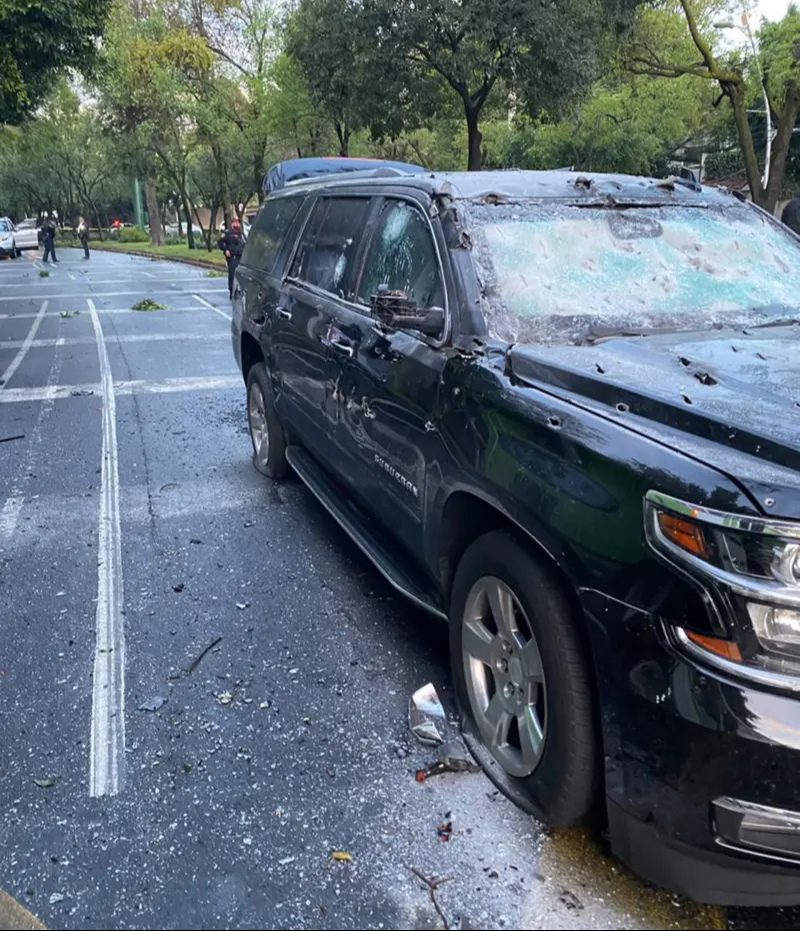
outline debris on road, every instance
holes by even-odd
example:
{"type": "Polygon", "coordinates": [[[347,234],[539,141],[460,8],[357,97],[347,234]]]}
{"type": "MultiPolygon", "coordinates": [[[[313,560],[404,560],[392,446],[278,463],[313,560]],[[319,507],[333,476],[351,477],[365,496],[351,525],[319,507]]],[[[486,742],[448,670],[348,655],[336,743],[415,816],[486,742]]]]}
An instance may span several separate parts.
{"type": "Polygon", "coordinates": [[[56,779],[52,777],[47,777],[45,778],[34,778],[33,781],[36,786],[40,788],[47,789],[56,787],[56,779]]]}
{"type": "Polygon", "coordinates": [[[50,277],[50,272],[48,271],[43,270],[39,272],[39,277],[42,278],[46,278],[50,277]]]}
{"type": "Polygon", "coordinates": [[[209,652],[219,645],[223,639],[223,637],[219,636],[208,645],[195,659],[184,671],[186,675],[190,675],[198,666],[209,652]]]}
{"type": "Polygon", "coordinates": [[[12,442],[13,441],[21,440],[25,438],[25,434],[18,434],[20,435],[15,435],[7,437],[0,438],[0,443],[12,442]]]}
{"type": "Polygon", "coordinates": [[[451,931],[451,926],[443,910],[436,897],[437,890],[444,884],[452,881],[454,877],[446,877],[438,878],[435,876],[428,877],[420,870],[415,867],[411,867],[411,872],[426,885],[429,891],[431,902],[439,917],[442,922],[443,931],[451,931]]]}
{"type": "Polygon", "coordinates": [[[292,856],[281,859],[279,862],[279,866],[284,866],[288,865],[292,863],[296,860],[296,857],[292,856]]]}
{"type": "Polygon", "coordinates": [[[55,892],[50,895],[49,899],[50,905],[57,904],[64,901],[66,897],[63,893],[55,892]]]}
{"type": "Polygon", "coordinates": [[[223,705],[229,705],[233,702],[233,697],[232,693],[228,692],[223,692],[217,696],[219,702],[223,705]]]}
{"type": "Polygon", "coordinates": [[[241,610],[245,610],[246,609],[250,606],[250,602],[237,602],[236,605],[237,609],[241,610]]]}
{"type": "Polygon", "coordinates": [[[60,318],[70,318],[76,315],[79,315],[80,311],[78,310],[68,310],[60,312],[60,318]]]}
{"type": "Polygon", "coordinates": [[[172,587],[174,592],[178,593],[182,592],[185,588],[185,583],[181,582],[182,583],[175,583],[172,587]]]}
{"type": "Polygon", "coordinates": [[[428,683],[413,694],[409,702],[409,728],[419,741],[430,746],[434,746],[444,743],[446,736],[447,721],[444,709],[437,692],[432,683],[428,683]]]}
{"type": "Polygon", "coordinates": [[[472,760],[466,748],[460,740],[452,740],[440,745],[436,762],[416,771],[416,778],[417,782],[423,782],[432,777],[448,773],[477,773],[481,771],[481,767],[472,760]]]}
{"type": "Polygon", "coordinates": [[[151,712],[155,712],[162,708],[167,702],[167,698],[162,696],[154,696],[154,697],[144,702],[138,706],[138,711],[151,712]]]}
{"type": "Polygon", "coordinates": [[[581,911],[585,908],[582,903],[575,894],[567,890],[564,890],[559,898],[562,903],[570,910],[575,911],[581,911]]]}
{"type": "Polygon", "coordinates": [[[73,389],[70,393],[70,397],[84,397],[93,395],[94,391],[91,389],[73,389]]]}
{"type": "Polygon", "coordinates": [[[332,851],[332,859],[337,862],[346,863],[351,863],[353,859],[352,855],[345,851],[332,851]]]}
{"type": "Polygon", "coordinates": [[[130,308],[134,311],[139,311],[148,312],[169,309],[168,306],[148,298],[139,301],[130,308]]]}
{"type": "Polygon", "coordinates": [[[453,834],[453,826],[452,821],[448,821],[437,826],[437,834],[440,842],[449,842],[453,834]]]}

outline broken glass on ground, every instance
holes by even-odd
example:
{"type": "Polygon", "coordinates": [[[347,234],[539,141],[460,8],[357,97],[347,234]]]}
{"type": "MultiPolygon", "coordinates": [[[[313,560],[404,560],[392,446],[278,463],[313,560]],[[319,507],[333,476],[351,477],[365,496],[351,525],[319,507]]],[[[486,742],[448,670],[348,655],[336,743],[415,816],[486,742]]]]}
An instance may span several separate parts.
{"type": "Polygon", "coordinates": [[[413,694],[409,702],[409,728],[419,741],[429,746],[437,746],[445,742],[447,735],[447,720],[444,708],[432,683],[428,683],[413,694]]]}

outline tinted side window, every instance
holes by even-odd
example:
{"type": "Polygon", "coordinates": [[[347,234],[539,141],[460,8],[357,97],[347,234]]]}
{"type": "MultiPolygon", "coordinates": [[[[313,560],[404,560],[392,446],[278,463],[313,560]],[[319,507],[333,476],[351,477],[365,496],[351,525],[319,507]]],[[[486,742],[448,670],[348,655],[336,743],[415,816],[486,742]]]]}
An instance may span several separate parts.
{"type": "Polygon", "coordinates": [[[358,296],[359,303],[369,305],[381,285],[386,285],[391,292],[402,292],[421,309],[444,305],[444,290],[436,248],[428,224],[418,209],[408,203],[395,201],[386,205],[378,229],[367,256],[358,296]]]}
{"type": "Polygon", "coordinates": [[[258,216],[248,238],[242,258],[244,264],[268,273],[272,270],[284,238],[302,203],[302,197],[285,197],[267,201],[258,216]]]}
{"type": "Polygon", "coordinates": [[[290,276],[345,298],[352,297],[356,271],[355,264],[361,233],[367,221],[370,198],[326,198],[317,203],[314,214],[308,224],[293,264],[290,276]]]}

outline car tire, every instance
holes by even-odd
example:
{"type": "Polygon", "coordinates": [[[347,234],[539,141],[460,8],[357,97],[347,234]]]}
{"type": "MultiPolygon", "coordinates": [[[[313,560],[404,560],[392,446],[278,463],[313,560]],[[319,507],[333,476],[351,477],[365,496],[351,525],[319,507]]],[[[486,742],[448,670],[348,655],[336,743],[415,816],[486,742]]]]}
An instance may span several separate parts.
{"type": "Polygon", "coordinates": [[[253,449],[253,465],[260,473],[274,479],[282,479],[287,473],[289,467],[286,455],[286,442],[284,430],[274,410],[271,387],[265,364],[259,363],[252,366],[248,374],[247,383],[247,409],[249,430],[253,449]]]}
{"type": "Polygon", "coordinates": [[[567,827],[584,821],[593,808],[599,773],[597,728],[587,659],[571,607],[560,584],[532,554],[509,533],[500,531],[483,535],[468,548],[458,566],[451,597],[450,642],[453,677],[467,743],[489,777],[510,799],[552,827],[567,827]]]}

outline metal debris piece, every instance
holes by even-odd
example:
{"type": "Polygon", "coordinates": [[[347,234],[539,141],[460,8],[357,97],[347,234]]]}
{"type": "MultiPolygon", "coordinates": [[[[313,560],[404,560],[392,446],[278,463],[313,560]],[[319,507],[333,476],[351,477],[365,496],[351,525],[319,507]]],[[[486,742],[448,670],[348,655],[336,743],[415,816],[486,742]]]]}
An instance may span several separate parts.
{"type": "Polygon", "coordinates": [[[418,740],[424,744],[434,747],[445,742],[447,730],[447,721],[444,709],[435,688],[432,683],[428,683],[413,694],[409,702],[409,728],[418,740]]]}
{"type": "Polygon", "coordinates": [[[25,434],[21,434],[17,435],[14,435],[2,438],[0,438],[0,443],[12,442],[13,441],[21,440],[25,438],[25,434]]]}
{"type": "Polygon", "coordinates": [[[237,609],[242,610],[244,610],[250,606],[250,602],[237,602],[236,605],[237,609]]]}
{"type": "Polygon", "coordinates": [[[216,647],[222,640],[222,636],[219,636],[206,647],[184,671],[186,675],[191,674],[210,651],[216,647]]]}
{"type": "Polygon", "coordinates": [[[174,584],[172,587],[174,592],[178,593],[182,592],[185,588],[185,583],[182,582],[174,584]]]}
{"type": "Polygon", "coordinates": [[[51,905],[60,903],[64,901],[66,897],[63,893],[55,892],[50,895],[49,901],[51,905]]]}
{"type": "Polygon", "coordinates": [[[51,777],[47,777],[45,778],[34,778],[33,781],[36,786],[40,788],[47,789],[56,787],[56,779],[51,777]]]}
{"type": "Polygon", "coordinates": [[[279,860],[279,865],[284,866],[288,865],[292,863],[296,860],[296,857],[290,856],[279,860]]]}
{"type": "Polygon", "coordinates": [[[352,862],[353,858],[351,854],[345,851],[332,851],[332,859],[337,862],[341,862],[348,863],[352,862]]]}
{"type": "Polygon", "coordinates": [[[437,834],[440,842],[449,842],[453,833],[453,829],[452,820],[441,824],[437,828],[437,834]]]}
{"type": "Polygon", "coordinates": [[[559,898],[562,903],[570,910],[579,911],[584,909],[583,905],[576,895],[568,890],[564,890],[559,898]]]}
{"type": "Polygon", "coordinates": [[[233,697],[232,693],[228,692],[222,692],[218,697],[219,702],[223,705],[229,705],[233,702],[233,697]]]}
{"type": "Polygon", "coordinates": [[[480,772],[481,767],[475,763],[462,741],[458,740],[452,740],[440,745],[438,752],[438,764],[447,771],[456,772],[466,772],[475,773],[480,772]]]}
{"type": "Polygon", "coordinates": [[[94,391],[91,389],[73,389],[70,393],[70,397],[85,397],[93,395],[94,391]]]}
{"type": "Polygon", "coordinates": [[[155,696],[147,701],[146,701],[139,705],[138,710],[146,712],[156,712],[167,703],[167,698],[160,696],[155,696]]]}

